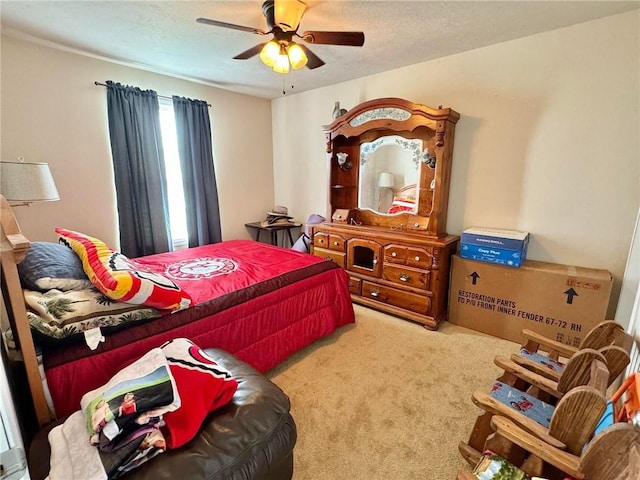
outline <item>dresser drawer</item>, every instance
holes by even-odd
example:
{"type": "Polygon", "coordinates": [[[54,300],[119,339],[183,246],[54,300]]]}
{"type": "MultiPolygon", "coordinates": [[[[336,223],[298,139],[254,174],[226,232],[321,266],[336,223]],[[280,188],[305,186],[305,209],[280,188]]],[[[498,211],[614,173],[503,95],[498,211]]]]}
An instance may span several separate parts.
{"type": "Polygon", "coordinates": [[[328,247],[332,250],[343,252],[345,251],[345,242],[343,238],[341,236],[333,234],[329,235],[328,243],[328,247]]]}
{"type": "Polygon", "coordinates": [[[362,281],[362,296],[367,298],[422,314],[429,314],[431,307],[431,301],[429,297],[410,293],[393,288],[378,285],[367,281],[362,281]]]}
{"type": "Polygon", "coordinates": [[[426,290],[429,285],[430,271],[416,269],[400,266],[384,264],[383,269],[382,278],[389,281],[402,285],[405,285],[426,290]]]}
{"type": "Polygon", "coordinates": [[[391,263],[404,264],[407,256],[407,247],[399,245],[391,244],[384,247],[384,257],[385,263],[391,263]]]}
{"type": "Polygon", "coordinates": [[[406,265],[418,268],[422,268],[429,269],[432,267],[432,261],[433,255],[426,250],[419,248],[413,248],[409,247],[407,250],[406,265]]]}
{"type": "Polygon", "coordinates": [[[329,242],[329,235],[326,233],[320,232],[316,232],[313,238],[313,242],[314,246],[324,248],[328,248],[329,242]]]}
{"type": "Polygon", "coordinates": [[[326,260],[329,260],[334,262],[343,268],[347,267],[346,266],[346,257],[345,253],[342,253],[320,248],[314,247],[314,255],[322,258],[326,260]]]}
{"type": "Polygon", "coordinates": [[[340,235],[334,234],[329,234],[322,232],[316,232],[314,235],[313,242],[314,246],[323,248],[327,248],[332,250],[341,252],[345,252],[345,240],[340,235]]]}
{"type": "Polygon", "coordinates": [[[407,221],[407,229],[410,230],[423,231],[427,231],[429,226],[429,222],[430,218],[428,217],[423,217],[416,215],[409,215],[407,221]]]}
{"type": "Polygon", "coordinates": [[[361,292],[362,280],[358,278],[350,276],[349,279],[349,284],[348,282],[350,293],[357,295],[361,295],[361,292]]]}

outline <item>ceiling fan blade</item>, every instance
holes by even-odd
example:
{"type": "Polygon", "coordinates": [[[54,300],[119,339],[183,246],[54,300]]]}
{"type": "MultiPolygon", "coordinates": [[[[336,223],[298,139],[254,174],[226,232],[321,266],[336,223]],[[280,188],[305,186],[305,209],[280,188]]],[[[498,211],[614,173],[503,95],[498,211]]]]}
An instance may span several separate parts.
{"type": "Polygon", "coordinates": [[[267,32],[257,28],[243,26],[229,23],[205,18],[197,18],[196,21],[200,23],[215,26],[232,29],[263,35],[265,35],[267,32]]]}
{"type": "Polygon", "coordinates": [[[274,0],[275,6],[275,10],[274,17],[276,26],[277,25],[284,31],[296,31],[303,15],[307,7],[305,3],[299,0],[274,0]]]}
{"type": "Polygon", "coordinates": [[[244,60],[248,59],[252,57],[261,52],[261,51],[265,44],[266,46],[266,42],[257,45],[233,57],[233,59],[244,60]]]}
{"type": "Polygon", "coordinates": [[[306,67],[310,69],[314,69],[322,66],[326,63],[312,52],[309,48],[301,44],[297,44],[302,48],[306,55],[308,60],[306,67]]]}
{"type": "Polygon", "coordinates": [[[300,36],[305,41],[309,43],[316,44],[340,45],[355,46],[363,46],[365,39],[363,32],[342,32],[320,31],[305,31],[300,36]]]}

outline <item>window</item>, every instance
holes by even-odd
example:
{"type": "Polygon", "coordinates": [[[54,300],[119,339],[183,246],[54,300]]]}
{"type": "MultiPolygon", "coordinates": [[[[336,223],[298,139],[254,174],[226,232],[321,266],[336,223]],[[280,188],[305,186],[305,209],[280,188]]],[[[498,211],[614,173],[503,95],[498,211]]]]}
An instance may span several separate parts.
{"type": "Polygon", "coordinates": [[[183,187],[177,141],[175,119],[172,101],[168,99],[159,99],[160,115],[160,123],[163,147],[167,182],[167,190],[171,236],[171,242],[174,250],[188,248],[188,238],[183,187]]]}

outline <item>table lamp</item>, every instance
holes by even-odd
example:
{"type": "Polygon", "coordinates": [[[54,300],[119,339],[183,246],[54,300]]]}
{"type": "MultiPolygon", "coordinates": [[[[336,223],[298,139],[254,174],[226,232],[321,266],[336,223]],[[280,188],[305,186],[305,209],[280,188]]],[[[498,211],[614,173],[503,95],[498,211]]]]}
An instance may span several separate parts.
{"type": "Polygon", "coordinates": [[[48,163],[36,163],[26,162],[21,158],[17,161],[0,161],[0,194],[9,202],[10,206],[27,206],[34,202],[51,201],[59,200],[59,196],[48,163]]]}
{"type": "Polygon", "coordinates": [[[392,188],[394,187],[394,183],[393,174],[389,172],[380,172],[378,177],[378,181],[377,183],[380,188],[392,188]]]}
{"type": "Polygon", "coordinates": [[[392,173],[383,171],[378,174],[377,184],[380,189],[379,196],[378,207],[378,211],[382,210],[381,209],[382,199],[382,195],[383,189],[393,189],[394,185],[394,179],[392,173]]]}

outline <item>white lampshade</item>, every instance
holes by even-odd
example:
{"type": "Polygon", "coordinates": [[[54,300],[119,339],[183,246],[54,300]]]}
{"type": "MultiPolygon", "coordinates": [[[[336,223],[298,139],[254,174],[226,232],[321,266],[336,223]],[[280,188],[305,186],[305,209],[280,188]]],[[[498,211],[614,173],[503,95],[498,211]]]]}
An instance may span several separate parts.
{"type": "Polygon", "coordinates": [[[27,204],[32,202],[51,201],[59,200],[59,196],[48,164],[44,163],[14,162],[1,161],[0,164],[0,193],[10,202],[20,202],[27,204]]]}
{"type": "Polygon", "coordinates": [[[393,174],[389,172],[380,172],[378,176],[377,185],[381,188],[393,188],[394,184],[393,174]]]}

